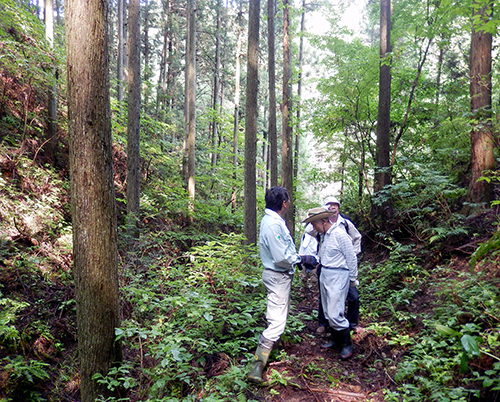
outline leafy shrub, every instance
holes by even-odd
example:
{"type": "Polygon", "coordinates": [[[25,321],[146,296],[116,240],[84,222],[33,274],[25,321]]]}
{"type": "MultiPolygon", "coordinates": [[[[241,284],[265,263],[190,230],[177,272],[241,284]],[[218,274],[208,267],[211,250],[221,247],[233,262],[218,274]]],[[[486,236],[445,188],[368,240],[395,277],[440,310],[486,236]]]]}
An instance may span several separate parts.
{"type": "MultiPolygon", "coordinates": [[[[246,363],[257,344],[258,338],[265,325],[265,293],[261,278],[262,269],[258,265],[256,248],[243,246],[244,236],[235,234],[222,234],[217,238],[193,247],[180,259],[169,261],[167,256],[158,254],[151,262],[146,272],[124,270],[124,298],[133,305],[131,315],[116,332],[117,338],[121,340],[138,355],[138,361],[127,362],[145,379],[132,390],[141,395],[147,394],[150,401],[159,400],[190,400],[188,396],[193,389],[210,391],[210,400],[241,400],[246,384],[244,380],[246,363]],[[237,380],[229,382],[230,375],[235,375],[237,380]],[[220,381],[211,380],[215,375],[220,381]]],[[[291,315],[284,338],[294,339],[294,333],[303,325],[299,317],[291,315]]],[[[113,374],[99,380],[113,383],[113,374]]]]}

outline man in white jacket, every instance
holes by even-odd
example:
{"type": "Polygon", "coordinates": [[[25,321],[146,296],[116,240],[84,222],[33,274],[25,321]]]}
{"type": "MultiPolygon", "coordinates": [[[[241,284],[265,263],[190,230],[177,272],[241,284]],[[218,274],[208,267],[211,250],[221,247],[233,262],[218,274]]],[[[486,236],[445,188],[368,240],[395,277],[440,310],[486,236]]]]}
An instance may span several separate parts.
{"type": "Polygon", "coordinates": [[[318,263],[313,255],[299,255],[296,251],[295,245],[285,221],[284,217],[292,204],[287,190],[283,187],[272,187],[266,191],[265,200],[266,205],[265,214],[261,221],[259,237],[259,248],[261,260],[263,266],[262,279],[267,291],[267,305],[266,318],[268,325],[259,338],[259,342],[247,377],[251,382],[259,383],[263,381],[262,374],[274,345],[279,339],[285,329],[290,306],[290,298],[291,286],[296,266],[307,268],[318,263]]]}
{"type": "Polygon", "coordinates": [[[357,282],[358,268],[356,255],[351,239],[344,229],[331,222],[332,211],[325,210],[322,206],[308,210],[308,216],[302,223],[311,223],[315,232],[319,233],[320,245],[318,253],[319,261],[322,267],[319,280],[322,306],[325,316],[332,331],[330,347],[340,349],[340,359],[345,360],[351,357],[353,350],[350,334],[349,323],[344,314],[347,295],[350,287],[357,282]]]}
{"type": "MultiPolygon", "coordinates": [[[[324,208],[334,213],[330,217],[330,221],[336,226],[345,229],[346,233],[351,237],[355,253],[358,254],[361,252],[361,240],[362,236],[354,224],[348,219],[342,216],[339,211],[341,204],[335,196],[329,196],[324,199],[324,208]]],[[[359,324],[359,294],[355,283],[349,289],[347,300],[348,305],[346,317],[350,324],[350,329],[355,331],[359,324]]],[[[318,251],[318,247],[317,234],[310,223],[305,227],[305,232],[302,238],[299,250],[299,254],[306,255],[317,255],[318,251]]],[[[321,294],[320,292],[318,311],[318,327],[316,332],[319,334],[324,334],[328,325],[328,321],[325,317],[321,301],[321,294]]],[[[321,267],[317,268],[318,282],[321,274],[321,267]]],[[[325,347],[331,347],[331,341],[322,345],[325,347]]]]}

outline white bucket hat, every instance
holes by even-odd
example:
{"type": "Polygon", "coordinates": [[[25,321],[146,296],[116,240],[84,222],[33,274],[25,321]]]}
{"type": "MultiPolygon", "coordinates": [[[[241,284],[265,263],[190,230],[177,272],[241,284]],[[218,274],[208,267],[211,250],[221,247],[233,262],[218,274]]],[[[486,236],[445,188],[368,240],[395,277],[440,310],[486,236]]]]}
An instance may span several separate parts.
{"type": "Polygon", "coordinates": [[[332,196],[329,196],[324,199],[324,205],[327,206],[329,204],[338,204],[340,209],[341,205],[341,204],[336,197],[332,196]]]}

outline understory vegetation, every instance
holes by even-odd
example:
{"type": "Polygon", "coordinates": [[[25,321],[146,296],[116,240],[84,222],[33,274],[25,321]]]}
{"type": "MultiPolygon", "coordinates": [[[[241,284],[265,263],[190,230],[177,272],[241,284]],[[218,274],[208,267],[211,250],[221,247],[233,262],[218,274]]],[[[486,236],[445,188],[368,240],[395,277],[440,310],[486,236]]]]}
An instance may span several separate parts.
{"type": "MultiPolygon", "coordinates": [[[[362,332],[353,334],[355,355],[344,363],[331,351],[322,350],[316,330],[317,288],[314,272],[296,274],[292,289],[292,310],[279,348],[273,350],[262,387],[248,384],[246,374],[265,321],[266,297],[257,247],[245,245],[243,207],[244,109],[234,125],[232,95],[233,43],[224,50],[226,104],[218,110],[211,105],[211,67],[200,68],[203,92],[199,95],[196,147],[196,197],[191,210],[183,169],[184,114],[182,61],[184,16],[178,9],[172,19],[176,31],[175,92],[165,103],[153,94],[155,72],[142,82],[147,91],[141,110],[141,187],[139,237],[130,237],[126,219],[127,145],[126,102],[111,96],[114,175],[118,221],[121,322],[115,337],[122,345],[123,359],[108,372],[95,374],[94,379],[121,393],[121,398],[101,398],[101,402],[341,401],[402,402],[500,401],[500,211],[498,171],[482,178],[496,184],[495,201],[490,205],[466,204],[471,147],[468,53],[468,8],[457,7],[460,2],[411,2],[395,2],[394,38],[399,38],[394,53],[391,127],[403,134],[393,150],[392,183],[373,196],[379,52],[373,32],[378,14],[372,10],[368,26],[369,41],[343,40],[344,30],[316,38],[310,64],[325,74],[318,84],[319,96],[304,103],[303,114],[293,131],[301,134],[297,186],[293,201],[297,209],[295,243],[299,244],[305,210],[319,205],[325,182],[341,186],[342,213],[350,216],[363,235],[359,267],[362,332]],[[369,212],[390,200],[394,208],[388,222],[380,222],[369,212]],[[417,74],[415,63],[436,38],[432,63],[417,74]],[[218,144],[212,138],[214,123],[218,124],[218,144]]],[[[64,39],[60,31],[53,52],[45,42],[43,25],[33,2],[5,0],[0,3],[0,299],[0,402],[80,402],[70,203],[64,39]],[[49,153],[47,100],[55,63],[58,77],[58,140],[49,153]]],[[[267,173],[267,93],[262,90],[258,141],[257,217],[263,216],[267,173]]],[[[213,38],[201,28],[199,63],[212,66],[213,38]]],[[[199,1],[200,27],[211,28],[214,1],[199,1]]],[[[494,95],[498,93],[498,51],[492,73],[494,95]]],[[[498,112],[495,108],[491,131],[498,138],[498,112]]],[[[266,71],[261,71],[262,88],[266,88],[266,71]]],[[[236,29],[235,19],[225,27],[236,29]]]]}
{"type": "MultiPolygon", "coordinates": [[[[96,375],[96,380],[123,391],[123,401],[243,401],[276,399],[288,388],[300,387],[299,382],[327,379],[326,389],[339,389],[339,382],[353,382],[357,375],[344,376],[341,369],[329,367],[322,359],[309,363],[299,379],[275,368],[269,368],[266,385],[257,390],[246,381],[247,364],[252,357],[259,335],[265,326],[265,291],[261,282],[257,248],[243,246],[240,214],[218,220],[213,206],[205,205],[193,222],[188,218],[186,199],[156,180],[145,194],[143,226],[139,240],[127,237],[124,225],[120,230],[120,277],[122,308],[122,325],[115,332],[124,349],[124,361],[109,372],[96,375]]],[[[356,346],[359,352],[350,363],[368,375],[382,371],[391,380],[374,394],[366,385],[360,388],[368,400],[405,401],[454,401],[497,400],[500,388],[500,291],[498,247],[495,238],[498,217],[491,211],[467,219],[451,214],[449,236],[431,239],[428,227],[421,229],[425,214],[443,206],[421,196],[426,205],[416,215],[414,205],[402,203],[398,211],[407,230],[373,236],[367,231],[360,266],[361,320],[370,336],[356,346]],[[489,246],[488,252],[470,262],[470,255],[480,242],[482,248],[489,246]],[[375,340],[376,347],[370,350],[366,345],[375,340]],[[427,240],[418,241],[426,232],[427,240]]],[[[71,230],[67,201],[67,184],[52,170],[40,167],[22,156],[11,166],[4,147],[0,164],[4,173],[0,186],[1,239],[0,256],[0,401],[78,401],[78,376],[76,346],[75,309],[71,268],[71,230]]],[[[315,305],[306,311],[299,306],[309,293],[298,275],[294,281],[293,309],[282,341],[283,345],[305,346],[314,338],[305,330],[315,322],[315,305]]],[[[287,354],[286,348],[273,352],[272,360],[293,366],[295,357],[287,354]]]]}

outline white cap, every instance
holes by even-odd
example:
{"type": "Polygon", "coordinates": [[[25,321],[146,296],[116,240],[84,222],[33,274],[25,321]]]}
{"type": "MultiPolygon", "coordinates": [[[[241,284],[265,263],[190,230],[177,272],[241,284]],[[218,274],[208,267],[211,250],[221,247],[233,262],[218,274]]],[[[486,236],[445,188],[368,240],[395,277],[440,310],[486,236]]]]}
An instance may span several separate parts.
{"type": "Polygon", "coordinates": [[[341,205],[341,204],[336,197],[332,196],[329,196],[324,199],[324,205],[327,206],[329,204],[338,204],[340,209],[341,205]]]}

